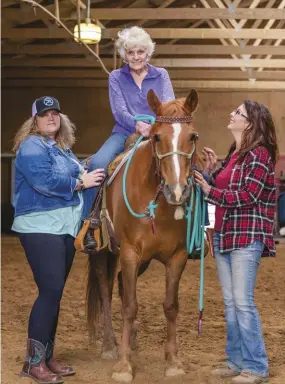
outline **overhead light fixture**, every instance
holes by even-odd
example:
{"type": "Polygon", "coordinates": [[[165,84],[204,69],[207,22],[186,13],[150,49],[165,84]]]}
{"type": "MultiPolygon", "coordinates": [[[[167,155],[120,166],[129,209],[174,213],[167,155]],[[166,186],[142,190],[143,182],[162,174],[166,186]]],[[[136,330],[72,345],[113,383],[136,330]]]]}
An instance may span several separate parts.
{"type": "MultiPolygon", "coordinates": [[[[100,42],[101,38],[101,29],[99,25],[92,23],[90,18],[86,18],[85,23],[80,23],[80,38],[84,43],[89,44],[96,44],[100,42]]],[[[74,28],[74,38],[76,42],[79,42],[79,27],[77,23],[74,28]]]]}
{"type": "Polygon", "coordinates": [[[86,23],[81,23],[80,20],[80,8],[78,8],[78,23],[75,25],[74,30],[74,38],[76,42],[79,42],[79,37],[84,43],[89,44],[96,44],[100,42],[101,38],[102,31],[100,26],[94,23],[92,23],[90,16],[90,0],[88,0],[87,11],[87,16],[85,22],[86,23]]]}

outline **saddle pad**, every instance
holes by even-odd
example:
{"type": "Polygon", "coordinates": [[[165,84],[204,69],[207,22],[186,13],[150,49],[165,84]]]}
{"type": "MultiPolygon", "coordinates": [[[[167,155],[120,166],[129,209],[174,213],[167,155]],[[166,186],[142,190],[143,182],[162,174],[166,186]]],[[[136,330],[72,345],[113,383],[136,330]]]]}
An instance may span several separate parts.
{"type": "Polygon", "coordinates": [[[107,182],[107,186],[109,186],[112,182],[124,164],[125,164],[129,157],[132,151],[128,150],[119,155],[109,164],[108,169],[108,175],[110,176],[107,182]]]}

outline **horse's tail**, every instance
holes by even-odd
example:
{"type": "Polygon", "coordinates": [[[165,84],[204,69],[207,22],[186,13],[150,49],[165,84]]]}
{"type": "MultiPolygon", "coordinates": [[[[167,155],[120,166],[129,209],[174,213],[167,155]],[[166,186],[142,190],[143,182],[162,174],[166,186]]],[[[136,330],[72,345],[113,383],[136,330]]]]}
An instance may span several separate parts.
{"type": "Polygon", "coordinates": [[[96,336],[96,332],[102,310],[103,299],[101,290],[101,286],[108,287],[108,297],[104,298],[111,301],[111,300],[117,265],[118,257],[108,251],[103,251],[97,254],[89,254],[88,277],[86,296],[87,310],[87,320],[89,335],[92,341],[94,341],[96,336]]]}

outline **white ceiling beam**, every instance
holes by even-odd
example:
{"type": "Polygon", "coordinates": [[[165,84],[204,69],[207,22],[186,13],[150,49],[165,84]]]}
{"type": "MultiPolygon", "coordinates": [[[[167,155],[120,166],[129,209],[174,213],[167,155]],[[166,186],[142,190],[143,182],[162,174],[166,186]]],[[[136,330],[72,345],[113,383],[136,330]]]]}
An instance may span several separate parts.
{"type": "MultiPolygon", "coordinates": [[[[272,19],[268,21],[264,27],[265,31],[267,29],[270,29],[273,25],[275,21],[276,20],[272,19]]],[[[283,10],[285,16],[284,8],[285,6],[285,0],[284,0],[278,5],[278,9],[283,10]]],[[[263,39],[258,39],[254,41],[253,46],[258,46],[261,44],[262,40],[263,39]]],[[[274,43],[275,46],[279,46],[281,44],[282,40],[281,38],[274,43]]],[[[269,59],[273,56],[268,54],[266,58],[269,59]]],[[[250,59],[251,55],[247,58],[250,59]]],[[[262,68],[257,69],[260,70],[262,70],[262,68]]],[[[284,49],[285,51],[285,48],[284,49]]]]}
{"type": "MultiPolygon", "coordinates": [[[[282,44],[283,40],[284,39],[278,39],[278,40],[274,42],[273,46],[276,47],[280,46],[282,44]]],[[[282,29],[285,23],[284,21],[280,21],[278,24],[282,29]]],[[[273,56],[273,54],[269,54],[264,58],[269,59],[273,56]]],[[[263,67],[261,67],[259,68],[258,69],[259,72],[263,70],[263,67]]],[[[283,46],[282,46],[284,50],[285,50],[285,47],[283,46]]]]}
{"type": "MultiPolygon", "coordinates": [[[[267,2],[264,7],[264,13],[268,13],[266,12],[271,9],[274,4],[276,0],[267,0],[267,2]]],[[[252,28],[259,28],[262,22],[262,20],[258,19],[256,20],[255,20],[252,26],[252,28]]],[[[247,45],[250,39],[246,39],[248,40],[243,40],[243,45],[247,45]]]]}
{"type": "MultiPolygon", "coordinates": [[[[215,18],[214,20],[220,29],[225,30],[227,29],[220,19],[215,18]]],[[[211,8],[207,1],[205,0],[200,0],[204,7],[209,9],[211,8]]],[[[227,46],[229,45],[225,39],[220,39],[221,43],[225,46],[227,46]]],[[[230,39],[230,41],[234,46],[238,46],[238,44],[234,39],[230,39]]],[[[214,25],[212,21],[209,21],[208,23],[211,28],[214,28],[214,25]]],[[[234,59],[238,59],[238,58],[235,54],[231,54],[232,58],[234,59]]]]}
{"type": "MultiPolygon", "coordinates": [[[[193,29],[183,28],[177,28],[173,29],[167,28],[144,28],[154,39],[218,39],[224,38],[253,39],[285,39],[285,29],[271,29],[267,30],[261,29],[244,29],[240,30],[230,29],[220,30],[222,29],[202,28],[193,29]]],[[[2,38],[17,39],[40,39],[44,38],[48,39],[61,38],[73,38],[60,28],[49,30],[45,28],[10,28],[4,27],[2,30],[2,38]]],[[[102,31],[103,38],[116,38],[117,34],[120,30],[120,28],[107,28],[102,31]]]]}
{"type": "MultiPolygon", "coordinates": [[[[270,68],[285,68],[285,59],[271,59],[267,60],[263,59],[253,59],[245,62],[241,59],[217,59],[205,58],[201,59],[167,58],[158,58],[152,60],[152,64],[156,66],[170,68],[237,68],[243,65],[249,68],[255,68],[259,67],[270,68]]],[[[17,60],[15,59],[2,59],[2,67],[57,67],[100,67],[100,65],[91,55],[89,59],[71,58],[38,58],[34,59],[28,58],[29,59],[22,58],[17,60]]],[[[103,59],[104,64],[109,68],[112,68],[113,63],[113,59],[103,59]]]]}
{"type": "MultiPolygon", "coordinates": [[[[187,56],[196,55],[228,55],[232,54],[249,55],[285,55],[285,50],[284,46],[261,45],[257,46],[234,46],[230,45],[226,46],[220,45],[190,45],[180,44],[176,45],[168,44],[163,45],[158,43],[155,48],[155,56],[160,55],[183,55],[187,56]]],[[[86,54],[86,51],[84,47],[78,44],[70,42],[59,44],[27,44],[23,45],[17,44],[4,44],[1,49],[2,55],[8,54],[19,55],[23,54],[28,55],[65,55],[86,54]]],[[[111,55],[112,53],[109,48],[100,47],[100,53],[102,54],[111,55]]]]}
{"type": "MultiPolygon", "coordinates": [[[[235,20],[268,20],[272,19],[279,20],[284,20],[284,14],[281,9],[272,8],[265,12],[263,8],[254,8],[254,0],[251,3],[250,8],[236,8],[234,12],[230,12],[226,7],[221,8],[165,8],[176,0],[171,0],[157,8],[91,8],[90,12],[91,18],[107,21],[120,20],[146,20],[195,20],[206,19],[235,20]],[[159,12],[155,11],[159,8],[159,12]]],[[[2,9],[2,15],[3,19],[13,21],[23,21],[31,22],[40,19],[49,19],[52,17],[38,8],[36,15],[31,7],[22,13],[21,8],[6,8],[2,9]]],[[[71,7],[66,6],[60,6],[60,16],[61,20],[76,20],[76,15],[71,7]]],[[[81,18],[86,17],[86,11],[81,10],[81,18]]],[[[46,6],[52,13],[55,6],[46,6]]]]}
{"type": "MultiPolygon", "coordinates": [[[[247,19],[244,19],[239,22],[239,23],[232,19],[228,19],[230,20],[228,21],[232,26],[238,30],[239,30],[245,26],[247,19]]],[[[261,0],[253,0],[251,5],[249,7],[253,9],[257,7],[260,1],[261,0]]],[[[225,7],[223,3],[219,0],[214,0],[214,1],[218,6],[220,9],[224,9],[225,7]]],[[[240,41],[238,42],[235,40],[234,39],[230,39],[231,43],[236,46],[238,46],[240,45],[240,41]]],[[[245,67],[243,66],[242,65],[241,70],[245,71],[245,67]]],[[[236,55],[234,58],[238,58],[236,55]]]]}

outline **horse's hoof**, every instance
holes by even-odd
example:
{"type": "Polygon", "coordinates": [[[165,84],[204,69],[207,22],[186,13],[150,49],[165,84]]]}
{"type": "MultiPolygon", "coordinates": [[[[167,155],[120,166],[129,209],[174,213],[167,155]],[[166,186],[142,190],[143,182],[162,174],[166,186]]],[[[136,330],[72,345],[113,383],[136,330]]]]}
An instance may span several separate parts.
{"type": "Polygon", "coordinates": [[[113,370],[112,379],[118,382],[127,383],[128,383],[132,382],[133,378],[132,369],[131,364],[127,362],[119,361],[115,366],[113,370]]]}
{"type": "Polygon", "coordinates": [[[128,372],[114,372],[112,375],[112,379],[118,382],[123,383],[128,383],[132,382],[133,378],[132,374],[128,372]]]}
{"type": "Polygon", "coordinates": [[[172,366],[167,368],[166,367],[165,373],[165,377],[171,377],[185,375],[185,372],[182,367],[176,366],[172,366]]]}
{"type": "Polygon", "coordinates": [[[119,358],[119,353],[117,348],[115,348],[111,350],[105,350],[101,352],[101,358],[104,360],[118,360],[119,358]]]}

